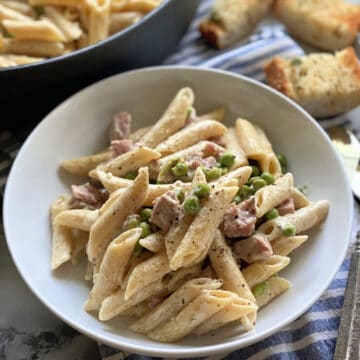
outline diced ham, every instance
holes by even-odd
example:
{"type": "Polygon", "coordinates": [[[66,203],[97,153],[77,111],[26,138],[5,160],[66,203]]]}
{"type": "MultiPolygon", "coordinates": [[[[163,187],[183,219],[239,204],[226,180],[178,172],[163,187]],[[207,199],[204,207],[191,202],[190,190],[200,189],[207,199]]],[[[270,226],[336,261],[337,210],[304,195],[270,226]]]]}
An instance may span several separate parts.
{"type": "Polygon", "coordinates": [[[224,215],[223,228],[226,237],[231,238],[244,237],[248,237],[254,232],[256,223],[256,215],[254,205],[254,199],[253,197],[245,201],[244,201],[237,205],[233,203],[229,206],[224,215]]]}
{"type": "Polygon", "coordinates": [[[213,156],[209,156],[205,158],[202,158],[202,154],[200,153],[192,153],[194,154],[189,154],[186,159],[186,162],[190,170],[194,170],[200,166],[204,166],[208,168],[211,168],[215,166],[217,162],[215,158],[213,156]]]}
{"type": "Polygon", "coordinates": [[[108,193],[104,189],[100,189],[96,187],[89,183],[81,185],[77,186],[78,185],[71,185],[73,196],[70,202],[70,206],[72,209],[77,208],[82,208],[86,207],[93,208],[100,208],[105,201],[106,201],[108,197],[108,193]]]}
{"type": "Polygon", "coordinates": [[[223,151],[216,143],[209,141],[208,141],[204,147],[203,150],[203,156],[206,157],[212,156],[217,160],[219,160],[221,156],[222,151],[223,151]]]}
{"type": "Polygon", "coordinates": [[[148,306],[150,309],[154,308],[158,305],[164,301],[163,297],[154,295],[155,296],[151,296],[147,301],[148,306]]]}
{"type": "Polygon", "coordinates": [[[180,204],[178,199],[174,191],[169,191],[154,200],[153,209],[150,221],[151,222],[156,225],[163,230],[167,231],[172,224],[177,220],[180,214],[180,204]]]}
{"type": "Polygon", "coordinates": [[[128,138],[130,134],[131,116],[128,112],[119,112],[114,115],[109,130],[109,137],[110,141],[117,140],[127,139],[128,138]]]}
{"type": "Polygon", "coordinates": [[[245,240],[241,240],[235,243],[232,248],[235,257],[237,261],[242,260],[250,264],[259,261],[263,261],[267,259],[274,254],[270,243],[267,239],[265,235],[261,234],[254,234],[254,235],[245,240]]]}
{"type": "Polygon", "coordinates": [[[278,211],[280,216],[282,216],[290,213],[294,213],[295,211],[295,207],[294,200],[291,198],[289,198],[279,205],[277,208],[278,211]]]}
{"type": "Polygon", "coordinates": [[[218,145],[224,147],[226,145],[224,140],[223,136],[216,136],[218,137],[214,137],[207,139],[211,142],[213,142],[218,145]]]}
{"type": "Polygon", "coordinates": [[[111,141],[111,144],[110,148],[112,153],[112,157],[114,158],[121,155],[126,153],[133,149],[135,147],[132,141],[127,139],[122,139],[124,140],[115,140],[111,141]]]}

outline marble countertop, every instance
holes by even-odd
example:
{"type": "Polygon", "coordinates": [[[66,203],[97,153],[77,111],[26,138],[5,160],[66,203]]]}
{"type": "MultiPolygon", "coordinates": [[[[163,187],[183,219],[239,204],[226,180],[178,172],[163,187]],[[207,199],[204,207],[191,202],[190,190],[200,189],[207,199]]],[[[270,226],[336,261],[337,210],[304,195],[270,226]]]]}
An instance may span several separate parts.
{"type": "Polygon", "coordinates": [[[60,360],[64,359],[75,360],[85,359],[90,360],[97,360],[101,358],[96,342],[80,334],[65,324],[48,310],[32,293],[20,276],[12,260],[3,235],[2,229],[0,229],[0,306],[0,360],[60,360]]]}

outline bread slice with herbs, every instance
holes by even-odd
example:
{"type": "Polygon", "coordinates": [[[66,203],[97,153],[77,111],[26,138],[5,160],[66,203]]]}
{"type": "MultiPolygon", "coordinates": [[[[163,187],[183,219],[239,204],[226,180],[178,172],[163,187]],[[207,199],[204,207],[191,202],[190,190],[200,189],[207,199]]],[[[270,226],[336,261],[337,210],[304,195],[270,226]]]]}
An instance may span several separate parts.
{"type": "Polygon", "coordinates": [[[360,104],[360,66],[359,61],[352,46],[345,49],[334,54],[322,53],[311,54],[300,58],[289,60],[280,57],[276,57],[266,64],[264,69],[268,84],[292,99],[300,105],[312,115],[318,118],[334,116],[349,111],[360,104]]]}
{"type": "Polygon", "coordinates": [[[353,44],[359,29],[360,23],[360,6],[347,3],[342,0],[275,0],[274,11],[277,17],[287,28],[288,32],[296,38],[320,49],[324,50],[333,51],[340,50],[353,44]]]}
{"type": "Polygon", "coordinates": [[[229,46],[238,41],[241,40],[251,33],[256,27],[260,21],[268,12],[274,0],[215,0],[214,2],[212,11],[209,17],[201,22],[199,29],[202,34],[211,44],[217,48],[223,48],[229,46]]]}

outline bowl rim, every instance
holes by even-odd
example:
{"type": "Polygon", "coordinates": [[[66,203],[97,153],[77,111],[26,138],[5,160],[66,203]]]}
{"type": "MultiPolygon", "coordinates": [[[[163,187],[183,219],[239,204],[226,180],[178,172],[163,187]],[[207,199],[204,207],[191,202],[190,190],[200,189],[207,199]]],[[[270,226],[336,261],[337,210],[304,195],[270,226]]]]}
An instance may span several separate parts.
{"type": "Polygon", "coordinates": [[[82,55],[96,50],[100,47],[106,44],[126,36],[130,32],[134,29],[142,27],[152,17],[163,9],[171,3],[177,0],[163,0],[155,9],[149,12],[142,17],[139,21],[120,31],[98,42],[80,49],[75,50],[65,54],[32,63],[19,65],[0,68],[0,74],[5,72],[9,73],[23,70],[24,69],[36,68],[41,66],[45,66],[68,60],[78,55],[82,55]]]}
{"type": "Polygon", "coordinates": [[[15,252],[7,238],[8,231],[10,224],[7,211],[9,200],[9,186],[5,188],[3,207],[3,219],[5,238],[12,258],[21,276],[36,297],[52,312],[63,321],[83,334],[106,345],[129,352],[150,356],[161,356],[169,358],[181,357],[186,358],[191,358],[232,352],[260,341],[272,335],[305,313],[321,296],[334,278],[345,258],[350,241],[352,220],[354,209],[352,192],[341,157],[335,150],[325,132],[317,122],[299,105],[281,93],[265,84],[245,76],[219,69],[214,69],[203,67],[175,65],[156,66],[127,71],[113,75],[92,84],[77,92],[65,100],[44,117],[39,124],[35,127],[22,146],[13,164],[7,180],[11,182],[14,171],[21,154],[26,151],[28,146],[31,146],[32,139],[54,113],[60,112],[77,96],[85,92],[90,88],[99,84],[136,73],[171,71],[193,71],[210,72],[236,78],[261,88],[273,94],[289,104],[300,113],[319,131],[319,135],[323,137],[337,161],[341,175],[346,181],[346,187],[343,192],[344,198],[349,208],[349,217],[347,221],[347,227],[344,236],[346,243],[337,264],[328,275],[328,279],[310,299],[299,309],[280,321],[272,327],[253,337],[245,340],[240,338],[235,339],[223,344],[208,345],[192,348],[190,352],[188,346],[183,349],[162,349],[162,343],[151,344],[151,349],[147,344],[144,349],[132,344],[128,344],[124,341],[115,341],[107,338],[81,325],[76,324],[72,319],[61,313],[51,304],[47,300],[42,298],[41,292],[36,290],[32,285],[31,278],[27,278],[27,273],[23,270],[21,264],[17,260],[15,252]]]}

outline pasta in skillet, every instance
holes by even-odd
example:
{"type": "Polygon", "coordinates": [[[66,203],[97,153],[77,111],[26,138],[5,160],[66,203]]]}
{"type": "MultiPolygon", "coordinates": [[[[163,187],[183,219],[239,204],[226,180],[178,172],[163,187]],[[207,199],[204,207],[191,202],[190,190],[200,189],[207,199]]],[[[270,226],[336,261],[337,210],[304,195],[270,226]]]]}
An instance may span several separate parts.
{"type": "Polygon", "coordinates": [[[36,62],[65,54],[98,42],[134,24],[159,5],[162,0],[0,0],[0,68],[36,62]]]}
{"type": "Polygon", "coordinates": [[[155,341],[174,342],[190,334],[201,335],[229,324],[240,324],[243,331],[254,329],[259,309],[290,288],[290,282],[277,274],[291,263],[291,253],[309,239],[304,232],[325,220],[330,204],[325,200],[311,201],[295,187],[293,175],[286,170],[286,157],[276,154],[264,131],[248,120],[238,118],[230,128],[223,126],[224,108],[219,108],[199,116],[193,106],[195,97],[191,88],[182,88],[176,95],[160,119],[154,126],[130,132],[131,114],[124,112],[115,114],[109,128],[110,146],[96,154],[63,161],[62,167],[71,174],[89,177],[88,183],[72,186],[72,196],[62,195],[52,205],[53,246],[51,267],[55,269],[69,261],[85,247],[88,266],[85,278],[91,281],[92,288],[84,307],[85,311],[95,311],[102,322],[119,315],[135,317],[130,329],[155,341]]]}

